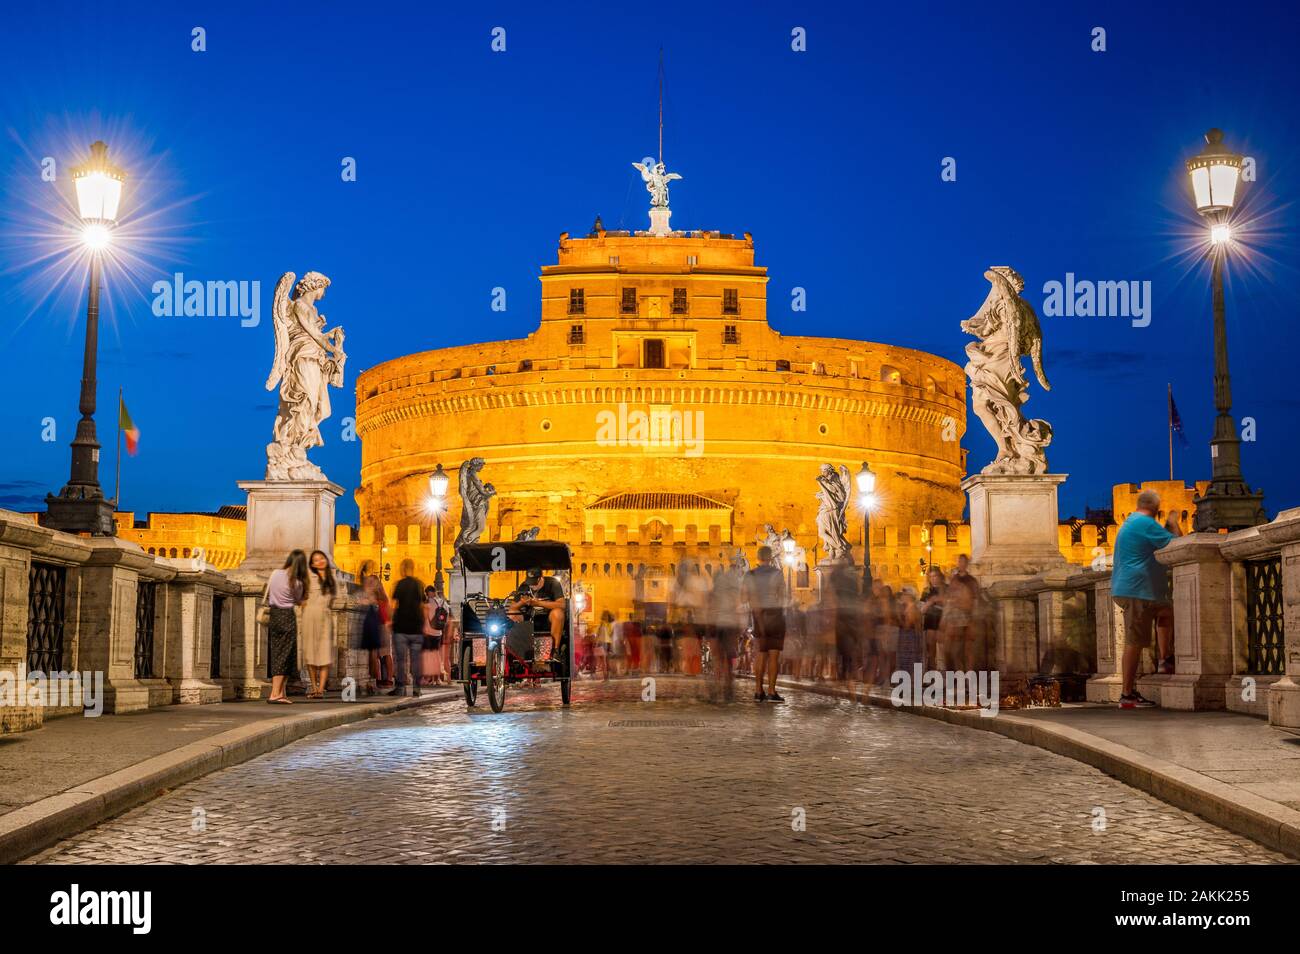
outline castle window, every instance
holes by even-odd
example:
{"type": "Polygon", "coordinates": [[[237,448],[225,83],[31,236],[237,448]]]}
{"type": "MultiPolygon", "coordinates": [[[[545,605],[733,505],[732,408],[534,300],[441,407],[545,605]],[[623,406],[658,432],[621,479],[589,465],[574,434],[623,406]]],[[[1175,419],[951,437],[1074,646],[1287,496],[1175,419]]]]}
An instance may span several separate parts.
{"type": "Polygon", "coordinates": [[[728,315],[739,315],[738,289],[724,289],[723,294],[722,313],[728,315]]]}
{"type": "Polygon", "coordinates": [[[663,339],[645,339],[644,346],[644,355],[643,368],[660,369],[665,367],[664,360],[665,355],[663,339]]]}
{"type": "Polygon", "coordinates": [[[531,359],[524,359],[520,361],[518,370],[521,372],[533,371],[533,363],[531,359]]]}
{"type": "Polygon", "coordinates": [[[688,310],[687,288],[673,288],[672,314],[686,314],[688,310]]]}
{"type": "Polygon", "coordinates": [[[723,336],[723,344],[739,344],[739,338],[737,326],[733,324],[724,325],[723,336]]]}
{"type": "Polygon", "coordinates": [[[696,266],[698,263],[698,255],[687,255],[687,262],[688,266],[696,266]]]}
{"type": "Polygon", "coordinates": [[[637,294],[635,288],[623,288],[621,298],[620,312],[623,314],[629,314],[633,315],[637,314],[637,294]]]}
{"type": "Polygon", "coordinates": [[[485,374],[488,376],[493,376],[496,371],[495,365],[490,365],[485,368],[485,374]]]}
{"type": "Polygon", "coordinates": [[[902,384],[903,382],[901,371],[893,366],[882,365],[880,373],[880,378],[882,382],[893,384],[902,384]]]}
{"type": "Polygon", "coordinates": [[[572,288],[569,292],[568,314],[573,315],[578,315],[585,314],[585,290],[582,288],[572,288]]]}
{"type": "Polygon", "coordinates": [[[585,332],[583,324],[571,324],[568,335],[568,344],[573,345],[577,345],[585,343],[585,332]]]}
{"type": "Polygon", "coordinates": [[[611,255],[609,258],[609,264],[612,266],[617,266],[619,263],[619,256],[615,255],[611,255]]]}
{"type": "Polygon", "coordinates": [[[791,370],[790,362],[788,360],[778,359],[775,363],[775,369],[779,372],[787,372],[791,370]]]}

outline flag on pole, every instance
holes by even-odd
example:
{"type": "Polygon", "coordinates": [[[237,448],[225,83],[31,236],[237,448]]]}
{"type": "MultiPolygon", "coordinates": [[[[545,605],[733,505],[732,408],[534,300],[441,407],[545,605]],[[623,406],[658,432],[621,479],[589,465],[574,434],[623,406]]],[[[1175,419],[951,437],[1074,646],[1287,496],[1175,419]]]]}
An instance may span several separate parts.
{"type": "Polygon", "coordinates": [[[1182,421],[1173,398],[1171,387],[1168,392],[1168,396],[1169,426],[1172,432],[1177,434],[1180,441],[1183,446],[1190,446],[1184,432],[1182,421]]]}
{"type": "Polygon", "coordinates": [[[123,400],[119,397],[119,426],[125,438],[128,454],[133,456],[137,454],[140,431],[134,424],[123,400]]]}

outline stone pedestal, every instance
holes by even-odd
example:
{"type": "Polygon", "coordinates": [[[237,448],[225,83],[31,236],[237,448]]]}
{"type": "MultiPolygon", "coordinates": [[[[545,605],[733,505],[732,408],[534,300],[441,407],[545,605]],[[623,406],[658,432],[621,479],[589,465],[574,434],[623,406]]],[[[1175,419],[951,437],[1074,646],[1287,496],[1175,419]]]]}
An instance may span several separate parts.
{"type": "Polygon", "coordinates": [[[242,481],[237,485],[247,493],[246,557],[235,572],[241,575],[255,574],[264,577],[282,566],[288,554],[295,549],[324,551],[333,563],[335,501],[344,492],[342,487],[327,480],[279,480],[275,481],[242,481]]]}
{"type": "Polygon", "coordinates": [[[986,585],[1004,580],[1024,579],[1044,571],[1065,566],[1067,562],[1059,550],[1057,487],[1066,480],[1066,475],[980,475],[967,478],[961,485],[969,498],[972,572],[986,585]]]}
{"type": "Polygon", "coordinates": [[[1173,594],[1175,653],[1175,674],[1160,677],[1160,704],[1163,708],[1190,710],[1225,708],[1225,689],[1233,674],[1232,568],[1221,552],[1222,538],[1218,533],[1194,533],[1174,540],[1155,555],[1160,562],[1173,568],[1173,594]]]}
{"type": "Polygon", "coordinates": [[[1270,543],[1282,545],[1280,554],[1282,575],[1284,623],[1284,675],[1268,689],[1268,718],[1271,725],[1293,731],[1300,731],[1300,507],[1283,511],[1270,523],[1259,528],[1259,534],[1270,543]]]}
{"type": "Polygon", "coordinates": [[[651,226],[648,234],[658,237],[665,237],[671,234],[669,223],[671,212],[668,207],[654,207],[649,210],[651,226]]]}

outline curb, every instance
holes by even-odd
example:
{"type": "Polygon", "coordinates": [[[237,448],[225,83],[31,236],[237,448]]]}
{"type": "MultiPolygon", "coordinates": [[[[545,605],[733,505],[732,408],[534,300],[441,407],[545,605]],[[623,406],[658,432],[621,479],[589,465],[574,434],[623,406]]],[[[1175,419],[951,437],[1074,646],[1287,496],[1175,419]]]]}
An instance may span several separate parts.
{"type": "Polygon", "coordinates": [[[973,711],[909,705],[895,706],[887,696],[867,694],[833,686],[802,683],[780,678],[777,683],[786,688],[849,699],[966,727],[988,731],[1088,764],[1124,783],[1219,826],[1293,858],[1300,859],[1300,811],[1296,811],[1187,768],[1067,726],[1051,725],[1011,714],[987,718],[973,711]]]}
{"type": "Polygon", "coordinates": [[[320,713],[297,715],[269,725],[251,724],[232,729],[145,760],[0,815],[0,864],[11,864],[36,853],[65,838],[71,837],[164,793],[168,789],[256,757],[323,730],[420,706],[429,705],[459,697],[460,689],[433,692],[384,703],[364,703],[320,713]]]}

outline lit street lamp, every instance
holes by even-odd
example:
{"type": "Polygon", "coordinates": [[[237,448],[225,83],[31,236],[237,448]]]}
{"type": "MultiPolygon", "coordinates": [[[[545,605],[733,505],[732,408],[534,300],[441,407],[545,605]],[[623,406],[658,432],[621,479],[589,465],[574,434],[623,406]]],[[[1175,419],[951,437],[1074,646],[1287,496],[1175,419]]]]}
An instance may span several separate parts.
{"type": "Polygon", "coordinates": [[[870,568],[870,513],[875,504],[875,492],[876,474],[870,470],[868,463],[864,461],[861,469],[855,476],[859,497],[859,505],[863,513],[863,584],[864,594],[870,592],[871,579],[870,568]]]}
{"type": "Polygon", "coordinates": [[[797,543],[793,536],[786,535],[781,539],[781,546],[784,554],[783,561],[787,568],[787,590],[791,597],[793,597],[793,569],[795,562],[795,554],[797,547],[797,543]]]}
{"type": "Polygon", "coordinates": [[[1195,499],[1196,508],[1194,530],[1200,532],[1241,529],[1265,522],[1261,493],[1251,491],[1242,476],[1240,462],[1240,443],[1231,413],[1231,385],[1228,359],[1222,271],[1231,239],[1231,219],[1243,158],[1222,146],[1222,130],[1212,129],[1205,134],[1206,148],[1186,163],[1197,209],[1210,227],[1210,245],[1214,348],[1214,391],[1217,414],[1211,446],[1212,468],[1211,483],[1204,496],[1195,499]]]}
{"type": "Polygon", "coordinates": [[[114,535],[113,502],[105,499],[98,478],[99,450],[95,427],[97,350],[101,256],[110,241],[112,226],[117,222],[125,172],[108,161],[106,144],[98,140],[92,145],[89,161],[71,170],[80,218],[83,224],[82,239],[89,251],[90,269],[87,318],[79,408],[81,415],[71,447],[71,476],[58,495],[46,495],[47,511],[41,523],[54,529],[103,535],[114,535]]]}
{"type": "Polygon", "coordinates": [[[443,579],[441,557],[441,516],[445,509],[449,478],[439,462],[434,473],[429,476],[430,497],[428,507],[435,517],[436,524],[435,533],[435,563],[436,569],[434,583],[435,589],[441,593],[443,589],[443,579]]]}

